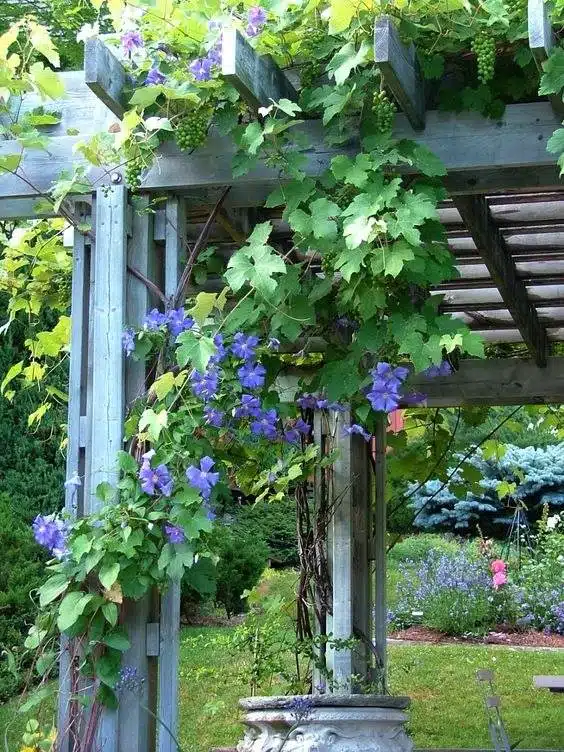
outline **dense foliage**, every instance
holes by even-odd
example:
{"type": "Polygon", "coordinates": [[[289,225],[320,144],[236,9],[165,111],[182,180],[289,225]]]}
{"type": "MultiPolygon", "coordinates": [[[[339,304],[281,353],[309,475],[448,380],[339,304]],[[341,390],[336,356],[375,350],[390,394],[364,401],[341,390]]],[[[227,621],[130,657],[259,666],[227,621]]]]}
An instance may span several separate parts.
{"type": "Polygon", "coordinates": [[[557,444],[541,448],[527,447],[523,448],[510,445],[495,445],[495,451],[479,450],[469,461],[475,472],[474,476],[460,471],[452,472],[446,485],[442,480],[430,480],[422,486],[413,485],[410,502],[415,512],[414,523],[416,527],[460,533],[473,533],[478,525],[485,534],[494,534],[498,537],[506,536],[515,520],[517,512],[522,512],[520,523],[533,523],[539,519],[545,504],[556,513],[564,507],[564,467],[563,444],[557,444]]]}

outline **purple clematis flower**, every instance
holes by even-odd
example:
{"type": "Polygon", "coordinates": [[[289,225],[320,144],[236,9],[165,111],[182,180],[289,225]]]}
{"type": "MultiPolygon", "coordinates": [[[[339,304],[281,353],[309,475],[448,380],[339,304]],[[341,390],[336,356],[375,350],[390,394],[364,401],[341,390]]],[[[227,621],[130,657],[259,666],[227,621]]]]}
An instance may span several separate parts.
{"type": "Polygon", "coordinates": [[[186,476],[190,485],[199,491],[204,499],[209,499],[213,486],[215,486],[219,479],[219,473],[215,472],[210,472],[215,463],[209,456],[204,456],[200,462],[200,469],[192,465],[187,468],[186,472],[186,476]]]}
{"type": "Polygon", "coordinates": [[[289,427],[284,432],[284,439],[287,443],[294,444],[299,443],[301,438],[300,434],[295,427],[289,427]]]}
{"type": "Polygon", "coordinates": [[[399,405],[400,395],[391,387],[384,384],[374,384],[372,390],[367,393],[367,397],[373,409],[374,410],[388,413],[396,409],[399,405]]]}
{"type": "Polygon", "coordinates": [[[236,418],[255,417],[260,416],[261,412],[259,399],[252,395],[246,394],[242,394],[240,406],[235,409],[234,415],[236,418]]]}
{"type": "Polygon", "coordinates": [[[66,522],[61,519],[54,514],[47,516],[37,515],[32,524],[33,531],[36,542],[47,549],[58,559],[62,559],[68,554],[67,541],[69,531],[66,522]]]}
{"type": "Polygon", "coordinates": [[[254,26],[259,26],[265,24],[267,19],[267,14],[264,8],[260,6],[254,6],[249,9],[248,14],[248,22],[254,26]]]}
{"type": "Polygon", "coordinates": [[[294,427],[302,434],[306,436],[311,432],[311,426],[307,423],[300,417],[295,421],[294,427]]]}
{"type": "Polygon", "coordinates": [[[433,378],[441,376],[448,376],[452,374],[453,370],[451,364],[447,360],[443,360],[439,365],[432,365],[423,371],[423,375],[429,378],[433,378]]]}
{"type": "Polygon", "coordinates": [[[316,399],[316,405],[315,405],[317,409],[327,409],[329,405],[329,400],[325,399],[326,398],[316,399]]]}
{"type": "Polygon", "coordinates": [[[168,524],[164,525],[165,534],[169,543],[172,544],[179,544],[184,543],[186,539],[185,534],[182,528],[174,525],[168,524]]]}
{"type": "Polygon", "coordinates": [[[126,357],[128,357],[134,352],[135,348],[135,332],[130,326],[123,331],[122,338],[122,344],[126,357]]]}
{"type": "Polygon", "coordinates": [[[144,492],[151,496],[158,492],[167,497],[171,495],[173,487],[173,480],[168,469],[165,464],[160,464],[155,468],[151,468],[149,460],[144,460],[139,473],[139,478],[141,482],[141,487],[144,492]]]}
{"type": "Polygon", "coordinates": [[[276,426],[278,419],[278,415],[276,409],[271,409],[262,412],[251,424],[251,432],[257,436],[263,436],[274,441],[278,436],[278,432],[276,426]]]}
{"type": "Polygon", "coordinates": [[[166,316],[166,322],[172,336],[176,337],[184,331],[192,329],[195,323],[193,318],[186,316],[184,308],[181,308],[169,310],[166,316]]]}
{"type": "Polygon", "coordinates": [[[357,434],[360,435],[368,442],[372,437],[370,433],[359,424],[352,424],[349,426],[343,426],[343,434],[344,436],[357,434]]]}
{"type": "Polygon", "coordinates": [[[223,423],[224,413],[216,409],[209,406],[204,407],[204,413],[206,420],[206,424],[217,428],[221,427],[223,423]]]}
{"type": "Polygon", "coordinates": [[[208,502],[204,502],[203,507],[206,513],[206,516],[209,521],[213,521],[215,520],[217,516],[214,510],[208,502]]]}
{"type": "Polygon", "coordinates": [[[212,66],[220,66],[222,62],[222,52],[221,43],[218,43],[208,50],[207,59],[211,62],[212,66]]]}
{"type": "Polygon", "coordinates": [[[242,386],[250,389],[259,388],[263,386],[265,382],[266,369],[259,363],[246,363],[245,365],[238,369],[237,373],[242,386]]]}
{"type": "Polygon", "coordinates": [[[207,58],[197,58],[188,66],[190,71],[194,76],[197,81],[202,82],[209,81],[211,78],[212,61],[207,58]]]}
{"type": "Polygon", "coordinates": [[[159,311],[155,308],[145,315],[144,324],[145,328],[151,331],[155,331],[167,323],[167,315],[159,311]]]}
{"type": "Polygon", "coordinates": [[[148,72],[144,83],[147,85],[158,85],[166,83],[167,78],[159,69],[157,66],[153,66],[148,72]]]}
{"type": "Polygon", "coordinates": [[[234,337],[232,347],[231,345],[231,350],[234,355],[247,361],[254,360],[255,354],[255,349],[259,342],[258,337],[251,335],[247,336],[241,332],[237,332],[234,337]]]}
{"type": "Polygon", "coordinates": [[[330,411],[342,413],[347,411],[348,410],[350,406],[346,404],[337,402],[333,402],[329,403],[328,408],[330,411]]]}
{"type": "Polygon", "coordinates": [[[199,397],[205,401],[213,400],[217,395],[219,384],[219,375],[216,369],[208,369],[205,373],[201,373],[198,371],[194,371],[191,376],[192,388],[194,395],[199,397]]]}
{"type": "Polygon", "coordinates": [[[213,341],[216,348],[216,352],[210,357],[209,364],[216,365],[222,362],[228,354],[223,342],[223,336],[219,333],[214,336],[213,341]]]}
{"type": "Polygon", "coordinates": [[[303,409],[315,409],[317,405],[317,399],[315,395],[308,393],[304,393],[297,401],[298,406],[303,409]]]}
{"type": "Polygon", "coordinates": [[[130,56],[134,51],[136,49],[142,48],[144,44],[142,37],[139,31],[132,30],[126,32],[122,35],[120,40],[123,51],[130,56]]]}

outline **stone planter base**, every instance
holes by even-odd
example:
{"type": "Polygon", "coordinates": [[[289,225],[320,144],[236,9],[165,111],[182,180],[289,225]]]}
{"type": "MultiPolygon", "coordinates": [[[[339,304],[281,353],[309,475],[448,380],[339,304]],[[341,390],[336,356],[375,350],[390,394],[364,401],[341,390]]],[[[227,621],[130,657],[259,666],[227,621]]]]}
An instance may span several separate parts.
{"type": "Polygon", "coordinates": [[[243,739],[237,747],[237,752],[411,752],[413,744],[405,732],[404,725],[407,719],[404,710],[409,706],[409,699],[405,697],[362,695],[351,695],[345,696],[327,695],[308,698],[312,703],[311,711],[298,723],[291,707],[293,697],[260,697],[241,700],[240,705],[246,712],[245,723],[248,728],[243,739]]]}

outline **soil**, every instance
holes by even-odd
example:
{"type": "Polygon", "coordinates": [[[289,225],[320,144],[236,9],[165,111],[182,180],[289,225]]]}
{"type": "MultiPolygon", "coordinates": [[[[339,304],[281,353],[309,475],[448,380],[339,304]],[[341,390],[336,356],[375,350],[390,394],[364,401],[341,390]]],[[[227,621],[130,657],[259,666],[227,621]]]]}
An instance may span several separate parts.
{"type": "Polygon", "coordinates": [[[476,637],[453,637],[423,626],[413,626],[390,634],[388,638],[407,641],[437,644],[462,644],[466,643],[534,647],[564,648],[564,635],[552,634],[546,634],[534,631],[514,631],[504,630],[501,626],[498,630],[490,632],[482,638],[476,637]]]}

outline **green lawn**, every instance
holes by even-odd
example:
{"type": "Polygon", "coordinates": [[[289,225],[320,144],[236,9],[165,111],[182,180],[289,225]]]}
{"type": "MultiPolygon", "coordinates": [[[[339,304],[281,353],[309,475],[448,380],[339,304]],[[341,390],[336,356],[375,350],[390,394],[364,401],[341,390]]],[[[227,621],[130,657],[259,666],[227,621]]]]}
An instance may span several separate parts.
{"type": "MultiPolygon", "coordinates": [[[[417,747],[489,747],[486,718],[474,672],[481,667],[495,670],[497,693],[502,697],[502,712],[511,742],[525,748],[564,749],[564,697],[532,689],[532,675],[537,674],[564,674],[564,651],[520,651],[509,648],[470,646],[390,646],[390,676],[392,692],[412,696],[410,730],[417,747]]],[[[181,713],[180,740],[186,752],[209,752],[210,747],[233,745],[241,735],[237,699],[249,691],[234,678],[242,659],[236,659],[215,639],[228,631],[216,628],[188,628],[183,631],[181,650],[181,713]]],[[[0,750],[4,751],[4,731],[9,725],[7,752],[17,752],[22,725],[14,704],[0,706],[0,750]]]]}

